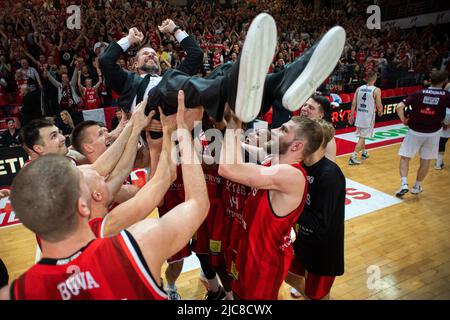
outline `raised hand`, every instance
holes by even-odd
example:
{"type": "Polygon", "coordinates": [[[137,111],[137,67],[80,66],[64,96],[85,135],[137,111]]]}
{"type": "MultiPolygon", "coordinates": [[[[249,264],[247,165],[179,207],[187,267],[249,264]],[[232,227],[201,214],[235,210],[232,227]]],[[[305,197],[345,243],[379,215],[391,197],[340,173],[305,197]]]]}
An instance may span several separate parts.
{"type": "Polygon", "coordinates": [[[178,109],[176,119],[177,117],[177,124],[179,129],[186,129],[190,131],[194,128],[194,121],[201,121],[203,114],[203,107],[199,106],[194,108],[186,108],[184,100],[185,98],[184,93],[181,89],[178,93],[178,109]]]}
{"type": "Polygon", "coordinates": [[[151,111],[148,116],[146,116],[144,111],[148,101],[148,97],[147,96],[144,100],[137,105],[131,117],[132,123],[133,121],[133,127],[137,128],[138,130],[142,130],[147,127],[155,114],[155,111],[151,111]]]}
{"type": "Polygon", "coordinates": [[[161,31],[159,32],[168,33],[172,33],[176,26],[173,20],[169,19],[165,19],[159,27],[158,25],[158,29],[161,31]]]}
{"type": "Polygon", "coordinates": [[[159,106],[160,117],[163,130],[163,134],[172,134],[172,132],[176,130],[177,126],[177,114],[175,114],[168,116],[164,115],[164,114],[161,108],[159,106]]]}
{"type": "Polygon", "coordinates": [[[129,30],[129,33],[127,37],[131,45],[138,44],[144,39],[144,36],[142,32],[141,32],[136,28],[134,27],[129,30]]]}

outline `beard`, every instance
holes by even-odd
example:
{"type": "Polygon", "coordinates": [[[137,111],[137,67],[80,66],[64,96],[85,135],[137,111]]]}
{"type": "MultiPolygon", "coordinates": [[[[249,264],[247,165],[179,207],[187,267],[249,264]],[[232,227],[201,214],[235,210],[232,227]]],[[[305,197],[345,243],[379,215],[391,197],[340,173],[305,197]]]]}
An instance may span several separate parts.
{"type": "Polygon", "coordinates": [[[149,66],[144,64],[138,69],[141,71],[148,74],[157,74],[159,71],[159,67],[157,65],[149,66]]]}
{"type": "Polygon", "coordinates": [[[278,153],[278,155],[284,155],[289,149],[293,141],[287,141],[271,140],[264,144],[263,148],[264,148],[267,153],[267,154],[271,154],[278,153]]]}

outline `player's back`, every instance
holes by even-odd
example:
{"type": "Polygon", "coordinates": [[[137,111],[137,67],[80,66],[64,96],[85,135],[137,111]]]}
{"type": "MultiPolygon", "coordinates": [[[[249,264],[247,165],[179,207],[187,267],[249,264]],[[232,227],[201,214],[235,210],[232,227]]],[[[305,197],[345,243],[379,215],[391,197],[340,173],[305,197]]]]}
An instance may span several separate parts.
{"type": "Polygon", "coordinates": [[[374,93],[377,87],[373,86],[363,85],[358,89],[356,104],[356,111],[357,111],[355,123],[355,127],[367,128],[372,126],[375,119],[375,102],[374,93]]]}
{"type": "Polygon", "coordinates": [[[44,258],[17,279],[12,283],[11,298],[22,300],[120,300],[127,299],[134,300],[138,299],[161,300],[168,299],[165,293],[153,278],[138,246],[131,234],[123,230],[119,235],[109,238],[93,240],[86,246],[71,256],[63,259],[52,259],[44,258]]]}
{"type": "Polygon", "coordinates": [[[409,127],[415,131],[425,133],[431,133],[439,130],[442,126],[442,122],[445,117],[446,109],[450,104],[450,93],[442,89],[436,88],[430,88],[426,89],[420,90],[409,96],[403,101],[407,106],[411,105],[412,108],[409,121],[408,123],[409,127]]]}

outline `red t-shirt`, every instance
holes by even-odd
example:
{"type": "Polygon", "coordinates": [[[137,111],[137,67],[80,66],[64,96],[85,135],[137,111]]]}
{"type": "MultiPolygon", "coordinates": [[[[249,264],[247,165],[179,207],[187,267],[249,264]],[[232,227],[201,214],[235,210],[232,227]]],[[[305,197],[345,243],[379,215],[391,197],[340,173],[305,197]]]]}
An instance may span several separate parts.
{"type": "Polygon", "coordinates": [[[18,300],[134,300],[140,299],[151,300],[167,300],[166,294],[153,278],[145,261],[142,256],[142,252],[131,234],[123,230],[119,235],[109,238],[95,239],[68,258],[60,259],[43,259],[33,266],[11,284],[11,299],[18,300]]]}
{"type": "MultiPolygon", "coordinates": [[[[303,209],[307,193],[307,183],[305,183],[303,198],[298,207],[285,217],[279,217],[273,212],[269,197],[269,190],[260,190],[253,188],[248,197],[243,212],[243,219],[245,232],[239,243],[236,262],[236,271],[233,275],[236,279],[233,284],[233,290],[241,299],[252,300],[277,300],[279,289],[286,276],[292,261],[293,252],[292,241],[290,233],[303,209]]],[[[306,181],[306,173],[299,163],[292,165],[301,171],[306,181]]]]}
{"type": "Polygon", "coordinates": [[[100,102],[95,88],[86,88],[85,91],[83,99],[84,99],[85,107],[88,110],[99,108],[100,102]]]}

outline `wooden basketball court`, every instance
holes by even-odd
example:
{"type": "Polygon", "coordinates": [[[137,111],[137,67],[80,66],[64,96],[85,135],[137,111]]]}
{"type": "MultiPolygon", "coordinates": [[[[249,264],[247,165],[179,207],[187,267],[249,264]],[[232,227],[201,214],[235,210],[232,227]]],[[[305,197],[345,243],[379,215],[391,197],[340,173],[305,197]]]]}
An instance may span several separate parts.
{"type": "MultiPolygon", "coordinates": [[[[438,172],[431,165],[429,174],[423,184],[424,192],[418,196],[407,194],[403,202],[346,221],[345,242],[345,274],[337,279],[331,293],[331,299],[450,299],[450,153],[448,150],[443,162],[448,165],[438,172]]],[[[371,156],[363,165],[351,167],[347,164],[348,156],[339,157],[337,161],[347,178],[390,195],[394,194],[399,187],[400,180],[398,170],[398,144],[369,151],[371,156]]],[[[0,256],[7,266],[11,280],[16,278],[35,262],[36,240],[31,232],[20,225],[0,229],[0,256]]],[[[183,299],[202,299],[206,290],[198,278],[199,269],[183,273],[177,282],[178,291],[183,299]]],[[[418,164],[418,157],[411,162],[409,180],[410,188],[414,182],[418,164]]],[[[283,284],[280,293],[280,299],[292,299],[287,285],[283,284]]]]}

